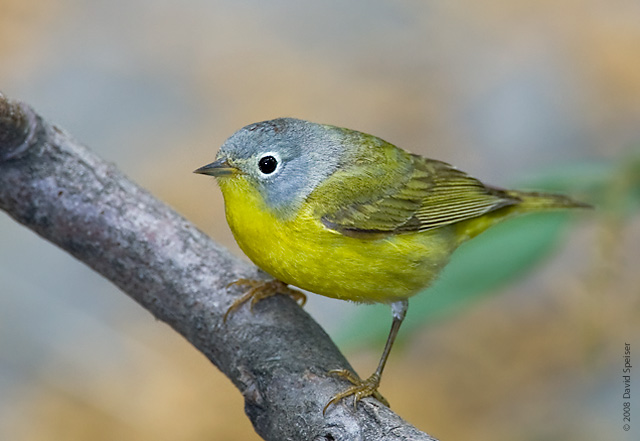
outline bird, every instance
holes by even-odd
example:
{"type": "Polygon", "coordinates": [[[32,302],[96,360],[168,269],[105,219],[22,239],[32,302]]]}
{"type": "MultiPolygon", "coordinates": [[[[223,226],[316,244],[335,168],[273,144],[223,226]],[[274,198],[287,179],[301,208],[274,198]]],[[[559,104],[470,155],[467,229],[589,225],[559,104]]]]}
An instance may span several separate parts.
{"type": "Polygon", "coordinates": [[[234,302],[224,316],[225,322],[231,312],[247,301],[256,302],[277,293],[287,294],[304,305],[305,295],[291,286],[328,297],[362,303],[383,303],[391,306],[392,324],[381,358],[373,374],[364,380],[348,369],[332,369],[329,374],[347,379],[351,386],[330,398],[323,410],[352,395],[354,408],[363,397],[372,396],[388,406],[388,402],[378,390],[385,365],[408,308],[408,299],[427,288],[437,277],[458,247],[499,222],[514,216],[533,212],[590,206],[564,195],[531,191],[508,190],[488,185],[445,162],[413,154],[375,136],[349,129],[292,118],[279,118],[247,125],[228,138],[220,148],[214,162],[199,168],[193,172],[216,177],[224,199],[226,219],[237,243],[250,260],[274,279],[265,281],[241,279],[231,283],[250,287],[245,294],[234,302]]]}

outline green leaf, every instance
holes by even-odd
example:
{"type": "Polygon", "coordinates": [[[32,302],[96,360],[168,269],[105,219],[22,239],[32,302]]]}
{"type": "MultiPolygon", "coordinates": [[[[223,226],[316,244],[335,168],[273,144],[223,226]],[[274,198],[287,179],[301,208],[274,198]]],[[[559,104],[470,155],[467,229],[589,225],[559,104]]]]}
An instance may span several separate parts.
{"type": "MultiPolygon", "coordinates": [[[[518,277],[550,253],[569,224],[570,215],[566,213],[537,213],[510,220],[496,226],[460,247],[453,255],[451,260],[437,281],[428,289],[411,298],[408,316],[403,325],[403,333],[436,318],[442,317],[465,306],[487,294],[495,292],[497,288],[518,277]]],[[[346,344],[369,340],[379,342],[387,335],[391,320],[390,308],[385,305],[362,307],[362,312],[358,312],[339,335],[338,340],[346,344]]]]}
{"type": "MultiPolygon", "coordinates": [[[[573,212],[532,214],[510,220],[493,227],[464,245],[457,250],[439,278],[429,289],[411,298],[409,311],[401,332],[404,337],[417,327],[457,312],[486,296],[494,294],[503,286],[527,273],[551,254],[571,225],[572,219],[585,216],[584,210],[573,212]]],[[[597,216],[624,220],[640,211],[640,151],[632,151],[618,162],[588,162],[559,167],[526,179],[526,183],[512,186],[514,188],[545,190],[569,194],[577,199],[594,205],[597,216]]],[[[361,306],[338,333],[338,341],[346,345],[367,342],[379,343],[385,339],[391,322],[391,314],[387,305],[361,306]]]]}

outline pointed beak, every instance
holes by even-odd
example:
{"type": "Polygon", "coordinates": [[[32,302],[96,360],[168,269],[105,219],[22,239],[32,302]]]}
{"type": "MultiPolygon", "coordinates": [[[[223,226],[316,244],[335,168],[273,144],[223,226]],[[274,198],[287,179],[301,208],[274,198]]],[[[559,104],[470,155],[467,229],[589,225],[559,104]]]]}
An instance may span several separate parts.
{"type": "Polygon", "coordinates": [[[216,177],[226,176],[230,176],[235,174],[239,172],[238,168],[231,166],[225,157],[214,162],[199,168],[193,173],[208,175],[216,177]]]}

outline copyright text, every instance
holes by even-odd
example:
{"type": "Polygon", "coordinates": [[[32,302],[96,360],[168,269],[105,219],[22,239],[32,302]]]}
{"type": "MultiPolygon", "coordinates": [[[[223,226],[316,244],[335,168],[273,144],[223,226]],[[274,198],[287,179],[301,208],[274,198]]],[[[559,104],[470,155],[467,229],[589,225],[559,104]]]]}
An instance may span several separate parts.
{"type": "Polygon", "coordinates": [[[629,431],[631,427],[631,373],[632,369],[631,358],[631,346],[629,343],[625,343],[623,359],[622,379],[623,381],[623,428],[624,431],[629,431]]]}

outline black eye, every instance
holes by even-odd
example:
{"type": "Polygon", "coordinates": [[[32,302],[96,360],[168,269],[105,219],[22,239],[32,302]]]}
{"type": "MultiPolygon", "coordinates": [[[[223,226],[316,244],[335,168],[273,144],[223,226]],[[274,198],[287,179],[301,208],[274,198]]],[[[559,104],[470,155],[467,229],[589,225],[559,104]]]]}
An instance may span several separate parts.
{"type": "Polygon", "coordinates": [[[275,157],[268,155],[270,156],[265,156],[260,159],[258,164],[260,171],[264,174],[271,174],[277,167],[278,162],[277,161],[275,157]]]}

